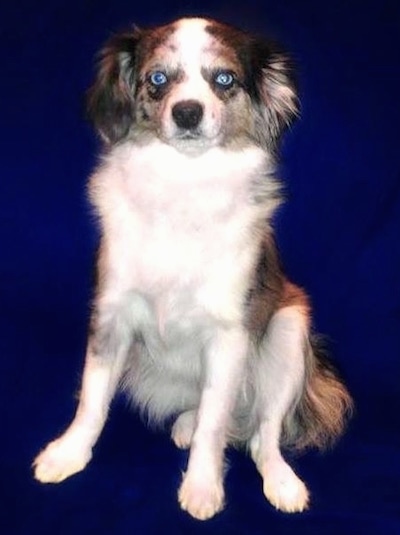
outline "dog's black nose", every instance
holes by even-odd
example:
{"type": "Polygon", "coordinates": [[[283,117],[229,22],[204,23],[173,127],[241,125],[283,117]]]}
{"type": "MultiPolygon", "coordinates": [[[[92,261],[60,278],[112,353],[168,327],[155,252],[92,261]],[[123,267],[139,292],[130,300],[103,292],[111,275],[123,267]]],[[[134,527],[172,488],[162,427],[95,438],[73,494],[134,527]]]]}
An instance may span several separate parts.
{"type": "Polygon", "coordinates": [[[198,101],[194,100],[186,100],[177,103],[173,106],[172,111],[172,115],[175,122],[178,127],[186,129],[192,129],[196,128],[199,124],[202,118],[203,114],[203,107],[198,101]]]}

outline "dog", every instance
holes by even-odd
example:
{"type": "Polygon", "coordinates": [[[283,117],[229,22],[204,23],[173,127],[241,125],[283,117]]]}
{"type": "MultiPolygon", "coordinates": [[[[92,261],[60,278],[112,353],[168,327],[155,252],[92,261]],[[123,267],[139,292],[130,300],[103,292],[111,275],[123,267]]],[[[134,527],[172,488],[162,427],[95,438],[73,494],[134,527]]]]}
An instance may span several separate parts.
{"type": "Polygon", "coordinates": [[[312,333],[310,303],[305,292],[285,278],[274,241],[272,219],[282,200],[281,184],[275,174],[281,136],[297,115],[299,107],[292,62],[278,46],[226,24],[203,18],[183,18],[167,25],[146,29],[135,28],[112,37],[101,52],[96,80],[88,95],[88,112],[104,144],[101,161],[89,181],[89,197],[97,215],[101,231],[96,284],[81,391],[76,416],[64,434],[48,445],[33,462],[36,479],[44,483],[57,483],[86,467],[103,426],[112,397],[120,387],[153,424],[171,424],[171,438],[179,448],[190,448],[188,464],[178,495],[180,506],[196,519],[209,519],[224,507],[224,452],[228,444],[247,448],[263,480],[263,492],[272,505],[283,512],[301,512],[309,506],[309,490],[284,459],[281,449],[329,446],[341,433],[353,406],[349,392],[318,348],[317,337],[312,333]]]}

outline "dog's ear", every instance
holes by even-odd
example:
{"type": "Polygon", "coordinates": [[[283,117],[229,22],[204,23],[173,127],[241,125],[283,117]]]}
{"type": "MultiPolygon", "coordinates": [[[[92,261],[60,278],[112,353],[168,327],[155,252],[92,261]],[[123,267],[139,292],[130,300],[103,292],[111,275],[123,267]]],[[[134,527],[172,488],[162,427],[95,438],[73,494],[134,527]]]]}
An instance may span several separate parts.
{"type": "Polygon", "coordinates": [[[134,119],[134,98],[136,79],[137,47],[141,37],[141,31],[135,27],[130,33],[119,34],[111,38],[100,53],[96,80],[87,93],[87,110],[89,118],[104,141],[108,144],[113,144],[123,139],[128,133],[134,119]]]}
{"type": "Polygon", "coordinates": [[[299,105],[292,59],[274,43],[256,42],[253,46],[252,58],[253,62],[252,68],[255,73],[254,88],[261,127],[264,132],[264,141],[269,145],[275,146],[282,133],[292,122],[299,112],[299,105]]]}

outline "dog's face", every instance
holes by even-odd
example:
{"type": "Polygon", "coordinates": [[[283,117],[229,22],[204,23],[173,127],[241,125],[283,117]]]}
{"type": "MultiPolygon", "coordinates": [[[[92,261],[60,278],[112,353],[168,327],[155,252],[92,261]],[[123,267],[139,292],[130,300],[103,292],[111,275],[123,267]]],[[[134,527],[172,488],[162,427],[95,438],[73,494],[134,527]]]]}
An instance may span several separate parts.
{"type": "Polygon", "coordinates": [[[89,94],[89,111],[100,134],[109,145],[128,139],[144,143],[155,137],[183,152],[198,153],[214,146],[242,146],[252,143],[273,147],[283,127],[289,123],[297,111],[297,99],[287,58],[270,45],[232,27],[206,19],[180,19],[168,25],[149,30],[134,30],[130,33],[114,37],[102,52],[98,77],[89,94]]]}

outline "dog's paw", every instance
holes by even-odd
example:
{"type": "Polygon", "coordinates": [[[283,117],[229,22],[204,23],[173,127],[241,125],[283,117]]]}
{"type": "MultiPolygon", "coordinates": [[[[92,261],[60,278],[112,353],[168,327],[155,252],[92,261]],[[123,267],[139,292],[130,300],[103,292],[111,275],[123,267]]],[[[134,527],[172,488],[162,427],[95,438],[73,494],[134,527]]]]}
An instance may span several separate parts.
{"type": "Polygon", "coordinates": [[[301,512],[308,508],[309,500],[309,494],[305,485],[285,462],[282,460],[277,463],[271,463],[265,469],[265,474],[263,478],[263,490],[266,497],[275,508],[281,511],[289,513],[301,512]]]}
{"type": "Polygon", "coordinates": [[[182,449],[186,449],[190,447],[194,431],[196,414],[195,411],[187,411],[178,416],[172,428],[171,437],[173,441],[177,447],[182,449]]]}
{"type": "Polygon", "coordinates": [[[46,448],[37,456],[33,463],[34,475],[35,479],[43,483],[58,483],[72,475],[83,470],[92,457],[92,453],[90,448],[88,449],[79,444],[73,442],[73,441],[62,437],[48,444],[46,448]]]}
{"type": "Polygon", "coordinates": [[[178,497],[181,508],[189,513],[190,515],[199,520],[207,520],[223,509],[224,503],[224,493],[223,486],[221,481],[210,481],[200,476],[195,477],[186,474],[179,491],[178,497]]]}

